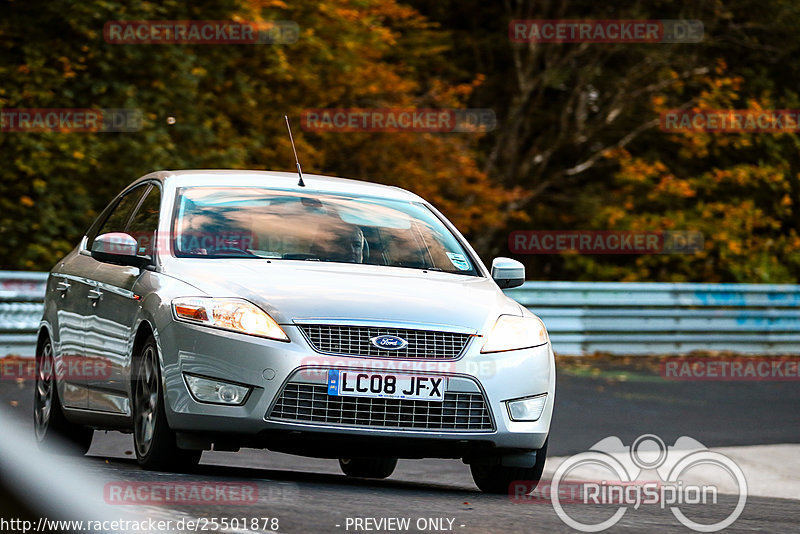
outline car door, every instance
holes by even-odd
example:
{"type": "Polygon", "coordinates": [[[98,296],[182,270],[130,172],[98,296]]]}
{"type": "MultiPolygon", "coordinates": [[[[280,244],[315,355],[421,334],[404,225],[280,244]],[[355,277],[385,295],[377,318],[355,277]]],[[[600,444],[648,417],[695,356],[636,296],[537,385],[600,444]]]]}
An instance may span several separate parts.
{"type": "MultiPolygon", "coordinates": [[[[132,289],[142,272],[138,267],[108,264],[94,259],[95,265],[90,282],[90,303],[87,315],[84,349],[87,362],[88,408],[97,411],[125,414],[129,412],[127,392],[127,373],[133,324],[140,303],[132,289]]],[[[159,189],[151,184],[143,184],[133,189],[122,197],[116,209],[98,231],[97,236],[112,232],[130,232],[131,223],[145,206],[151,207],[155,198],[156,221],[160,196],[159,189]]]]}
{"type": "MultiPolygon", "coordinates": [[[[96,262],[90,256],[79,253],[68,256],[52,272],[47,291],[55,293],[56,307],[56,334],[53,345],[56,368],[64,406],[72,408],[88,408],[87,379],[80,371],[81,363],[85,359],[84,334],[86,330],[86,317],[89,307],[88,295],[92,286],[91,279],[96,262]]],[[[85,246],[85,237],[80,246],[79,251],[85,246]]]]}

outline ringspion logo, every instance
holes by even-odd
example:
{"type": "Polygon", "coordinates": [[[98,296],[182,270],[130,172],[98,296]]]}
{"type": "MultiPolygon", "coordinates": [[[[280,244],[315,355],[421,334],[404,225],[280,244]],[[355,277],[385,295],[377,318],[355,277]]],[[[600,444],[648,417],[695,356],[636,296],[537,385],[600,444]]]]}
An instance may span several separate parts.
{"type": "MultiPolygon", "coordinates": [[[[689,529],[699,532],[716,532],[731,526],[743,512],[747,499],[747,481],[741,468],[730,458],[718,452],[710,450],[695,439],[684,436],[678,438],[673,446],[668,447],[660,437],[652,434],[639,435],[628,448],[616,435],[606,438],[592,446],[590,450],[570,457],[561,463],[546,486],[546,493],[558,517],[567,525],[580,532],[601,532],[618,524],[627,513],[634,513],[643,505],[651,505],[670,510],[677,521],[689,529]],[[580,506],[571,506],[568,511],[563,504],[606,505],[615,510],[611,516],[601,518],[580,506]],[[735,505],[719,499],[721,485],[736,487],[735,505]],[[591,479],[581,478],[576,481],[575,475],[582,472],[596,474],[591,479]]],[[[536,502],[542,498],[530,496],[526,491],[525,481],[516,481],[509,486],[509,497],[516,502],[536,502]]]]}

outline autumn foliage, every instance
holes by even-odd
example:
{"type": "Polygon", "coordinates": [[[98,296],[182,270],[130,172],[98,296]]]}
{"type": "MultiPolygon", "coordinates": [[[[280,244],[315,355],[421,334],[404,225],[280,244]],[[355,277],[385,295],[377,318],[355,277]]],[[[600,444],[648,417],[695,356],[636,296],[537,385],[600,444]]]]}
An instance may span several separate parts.
{"type": "Polygon", "coordinates": [[[594,280],[796,282],[800,277],[800,147],[795,133],[668,132],[658,128],[658,117],[664,110],[800,109],[796,80],[800,77],[800,41],[796,36],[800,6],[777,0],[662,2],[654,6],[620,6],[586,0],[500,2],[409,0],[225,0],[137,2],[114,0],[6,2],[0,24],[0,108],[48,108],[139,109],[144,120],[140,131],[124,133],[0,132],[0,269],[46,270],[76,243],[101,208],[127,183],[151,170],[191,168],[294,169],[283,118],[286,113],[295,121],[297,147],[305,170],[401,186],[424,196],[445,213],[470,238],[485,261],[508,254],[508,233],[517,230],[670,230],[702,232],[705,248],[694,254],[514,256],[527,264],[529,278],[594,280]],[[514,43],[508,39],[508,22],[517,19],[680,19],[702,20],[704,40],[692,44],[514,43]],[[269,45],[124,45],[105,42],[103,31],[106,22],[152,20],[295,21],[300,29],[296,43],[269,45]],[[487,133],[339,132],[304,131],[299,125],[304,110],[334,108],[493,109],[498,128],[487,133]]]}

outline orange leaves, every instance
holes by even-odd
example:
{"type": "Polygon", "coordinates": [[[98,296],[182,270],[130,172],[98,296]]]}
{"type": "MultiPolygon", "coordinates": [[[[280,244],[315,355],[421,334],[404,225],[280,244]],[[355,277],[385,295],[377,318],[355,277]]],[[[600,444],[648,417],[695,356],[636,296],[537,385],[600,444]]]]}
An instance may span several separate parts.
{"type": "MultiPolygon", "coordinates": [[[[294,46],[262,51],[269,60],[270,71],[261,71],[263,63],[244,57],[236,70],[243,72],[262,72],[263,80],[282,81],[280,91],[256,93],[252,96],[260,105],[251,110],[238,98],[226,112],[246,119],[245,124],[257,125],[260,133],[268,142],[248,152],[248,160],[241,165],[288,169],[292,151],[284,141],[286,131],[268,110],[280,109],[294,119],[310,109],[420,108],[461,109],[484,77],[478,76],[465,84],[436,78],[431,72],[447,71],[443,40],[431,24],[415,10],[394,0],[328,0],[321,2],[301,0],[283,5],[264,1],[246,0],[241,16],[246,18],[256,13],[266,19],[296,20],[300,24],[302,37],[294,46]]],[[[477,166],[477,134],[463,133],[444,134],[313,131],[300,128],[294,134],[305,171],[370,180],[407,188],[426,198],[449,216],[464,232],[478,232],[487,228],[501,228],[513,217],[526,217],[511,206],[523,193],[518,189],[499,187],[477,166]]]]}
{"type": "MultiPolygon", "coordinates": [[[[659,255],[636,258],[634,266],[619,269],[616,274],[624,280],[685,279],[709,281],[791,282],[797,262],[795,257],[800,247],[797,229],[790,224],[797,193],[792,186],[790,172],[797,172],[783,158],[779,148],[765,141],[765,134],[687,133],[665,134],[668,143],[655,150],[639,154],[632,149],[612,151],[606,156],[618,165],[608,204],[598,211],[594,220],[595,227],[612,229],[699,231],[704,235],[705,247],[703,251],[689,255],[659,255]],[[764,148],[756,161],[750,161],[744,151],[740,157],[737,152],[757,143],[764,148]]],[[[737,92],[741,79],[734,76],[725,76],[723,64],[707,80],[695,107],[699,110],[718,109],[771,109],[775,105],[769,95],[746,98],[743,105],[737,92]]],[[[657,95],[651,99],[652,108],[669,107],[667,98],[657,95]]]]}
{"type": "Polygon", "coordinates": [[[343,7],[339,7],[334,10],[336,16],[342,19],[342,20],[354,23],[360,22],[364,14],[364,13],[356,9],[349,8],[343,7]]]}
{"type": "Polygon", "coordinates": [[[429,87],[427,96],[435,101],[437,106],[446,107],[462,107],[462,103],[471,95],[476,87],[483,83],[485,76],[479,75],[470,83],[466,83],[454,85],[448,84],[441,80],[435,79],[429,80],[429,87]]]}
{"type": "Polygon", "coordinates": [[[290,9],[290,3],[283,0],[248,0],[243,3],[255,11],[259,11],[265,9],[290,9]]]}
{"type": "MultiPolygon", "coordinates": [[[[506,208],[522,191],[518,189],[508,190],[496,185],[479,169],[472,153],[471,140],[462,134],[449,134],[445,135],[400,133],[402,134],[385,134],[386,143],[381,156],[388,159],[375,161],[374,157],[359,163],[372,170],[365,177],[397,185],[411,190],[427,199],[445,213],[465,233],[484,231],[489,228],[501,228],[510,217],[520,215],[506,208]]],[[[360,161],[363,155],[353,154],[360,161]]]]}
{"type": "Polygon", "coordinates": [[[650,194],[650,198],[655,198],[661,196],[672,196],[686,198],[690,198],[696,196],[696,192],[687,180],[678,179],[673,175],[667,174],[662,176],[659,182],[650,194]]]}
{"type": "Polygon", "coordinates": [[[611,206],[605,209],[608,226],[608,228],[617,228],[620,222],[627,216],[627,212],[620,208],[611,206]]]}
{"type": "Polygon", "coordinates": [[[635,158],[625,151],[617,151],[609,155],[609,158],[616,159],[621,168],[616,176],[618,181],[624,183],[636,183],[640,184],[657,182],[660,176],[667,171],[665,166],[661,161],[650,162],[643,158],[635,158]]]}
{"type": "Polygon", "coordinates": [[[68,79],[73,78],[77,75],[68,57],[62,56],[57,59],[62,65],[63,73],[62,75],[64,79],[68,79]]]}

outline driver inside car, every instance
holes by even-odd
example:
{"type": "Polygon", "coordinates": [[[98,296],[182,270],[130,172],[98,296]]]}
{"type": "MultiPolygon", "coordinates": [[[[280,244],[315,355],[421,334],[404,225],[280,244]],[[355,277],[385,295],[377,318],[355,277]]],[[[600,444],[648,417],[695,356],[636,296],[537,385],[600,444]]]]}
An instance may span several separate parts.
{"type": "Polygon", "coordinates": [[[328,261],[348,263],[363,263],[365,258],[369,255],[368,245],[362,230],[357,226],[350,225],[344,226],[339,225],[329,228],[327,231],[333,234],[322,242],[319,241],[312,246],[312,253],[317,256],[323,261],[328,261]]]}

